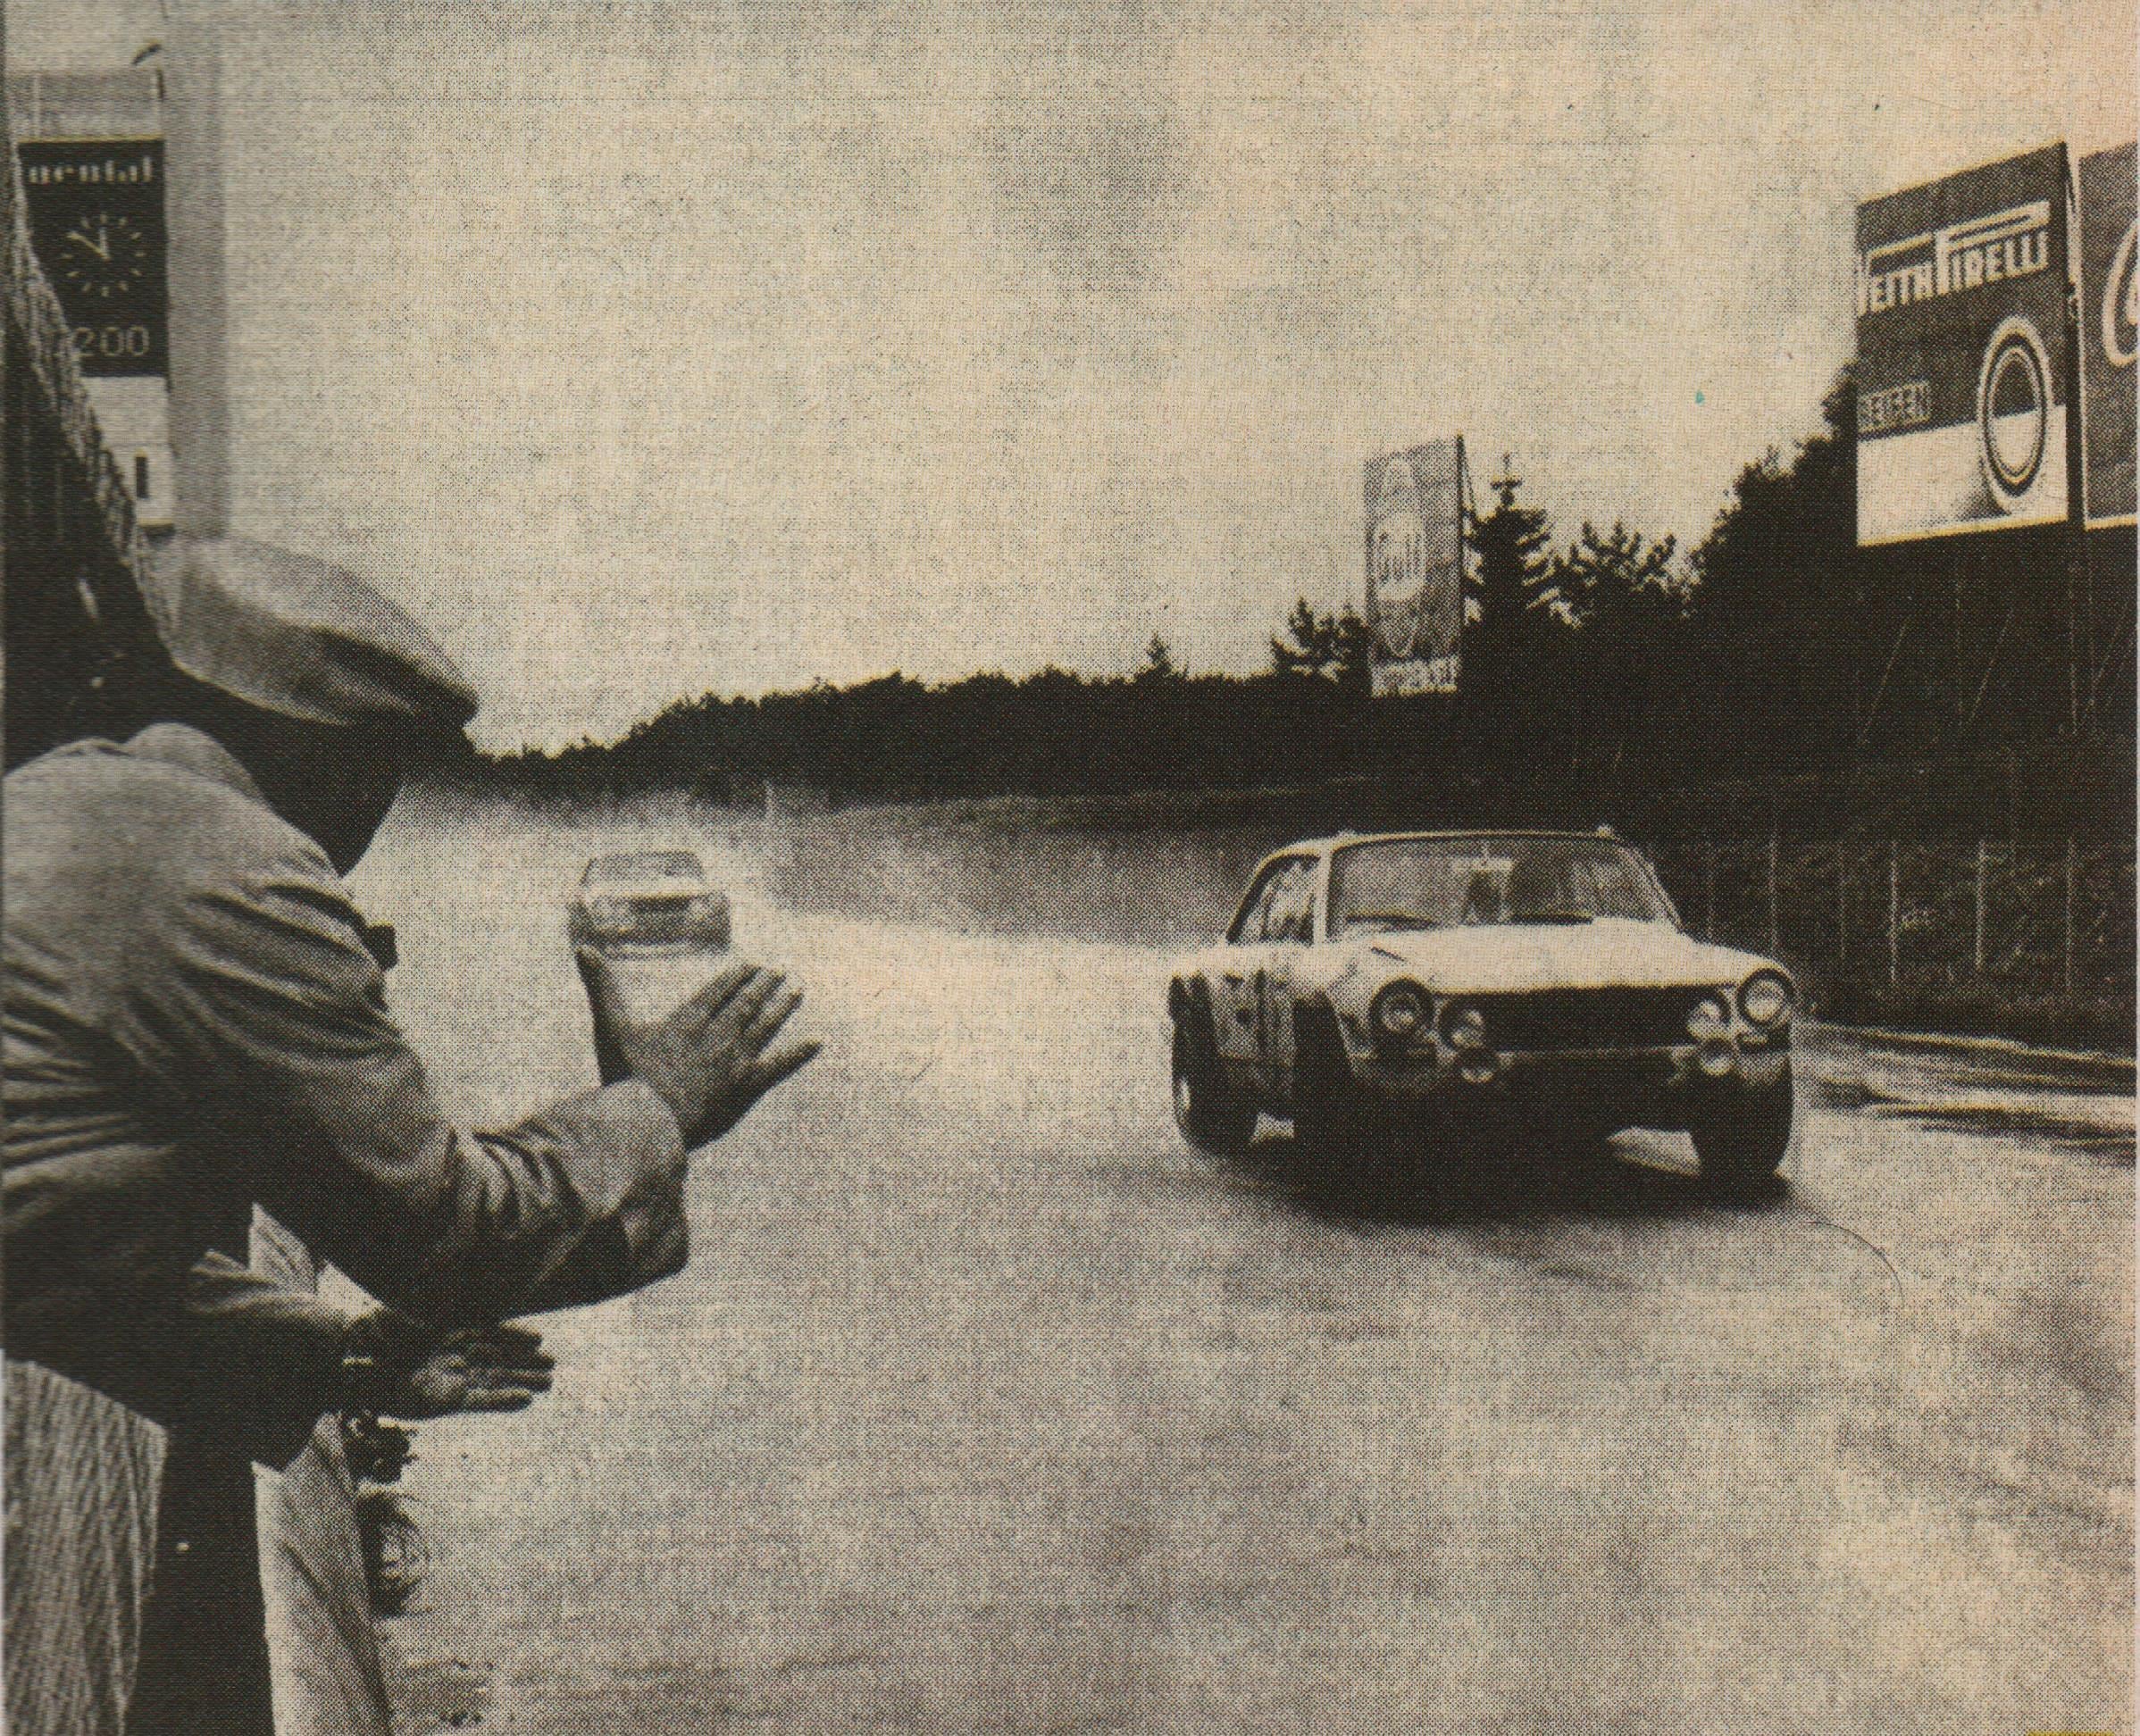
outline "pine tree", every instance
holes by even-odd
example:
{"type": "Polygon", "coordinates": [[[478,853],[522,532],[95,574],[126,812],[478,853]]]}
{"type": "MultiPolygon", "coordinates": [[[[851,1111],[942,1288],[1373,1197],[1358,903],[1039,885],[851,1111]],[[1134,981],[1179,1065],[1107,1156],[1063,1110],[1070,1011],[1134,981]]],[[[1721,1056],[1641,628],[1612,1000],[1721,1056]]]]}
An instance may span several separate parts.
{"type": "Polygon", "coordinates": [[[1165,681],[1179,679],[1182,673],[1172,658],[1170,648],[1162,635],[1154,632],[1147,647],[1146,663],[1136,679],[1148,681],[1165,681]]]}
{"type": "Polygon", "coordinates": [[[1374,636],[1364,618],[1348,603],[1333,621],[1325,618],[1333,648],[1333,662],[1340,685],[1348,692],[1362,697],[1371,691],[1374,636]]]}
{"type": "Polygon", "coordinates": [[[1880,679],[1891,652],[1910,648],[1896,634],[1910,618],[1907,594],[1868,596],[1860,588],[1868,571],[1855,545],[1855,382],[1848,366],[1837,375],[1823,405],[1825,430],[1804,439],[1788,457],[1774,451],[1741,470],[1725,507],[1691,561],[1696,581],[1688,603],[1702,655],[1700,674],[1713,697],[1708,730],[1726,760],[1772,758],[1779,747],[1796,752],[1847,752],[1878,707],[1894,713],[1900,690],[1880,679]]]}
{"type": "Polygon", "coordinates": [[[1567,636],[1554,610],[1548,513],[1518,502],[1521,481],[1505,455],[1501,475],[1492,483],[1499,497],[1495,509],[1473,527],[1477,554],[1459,679],[1459,714],[1479,773],[1517,810],[1524,806],[1541,764],[1558,760],[1564,692],[1560,680],[1561,642],[1567,636]]]}
{"type": "Polygon", "coordinates": [[[1337,627],[1330,615],[1318,616],[1307,598],[1298,598],[1285,625],[1290,640],[1275,638],[1269,641],[1274,671],[1280,673],[1322,674],[1338,658],[1337,627]]]}
{"type": "Polygon", "coordinates": [[[1472,590],[1477,617],[1467,626],[1467,680],[1484,698],[1551,627],[1550,521],[1544,510],[1518,505],[1516,495],[1522,483],[1504,455],[1502,474],[1491,484],[1499,493],[1496,509],[1475,525],[1474,542],[1479,556],[1472,590]]]}

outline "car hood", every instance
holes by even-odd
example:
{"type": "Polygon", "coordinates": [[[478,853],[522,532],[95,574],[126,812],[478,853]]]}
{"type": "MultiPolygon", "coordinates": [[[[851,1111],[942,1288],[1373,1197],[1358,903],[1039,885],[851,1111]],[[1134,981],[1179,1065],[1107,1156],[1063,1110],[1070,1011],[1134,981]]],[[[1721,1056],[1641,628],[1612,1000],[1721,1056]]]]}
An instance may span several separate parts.
{"type": "Polygon", "coordinates": [[[1750,953],[1695,939],[1665,923],[1604,918],[1584,923],[1484,925],[1386,933],[1340,942],[1358,968],[1369,974],[1411,973],[1430,989],[1441,992],[1521,992],[1555,989],[1704,987],[1735,982],[1771,962],[1750,953]]]}

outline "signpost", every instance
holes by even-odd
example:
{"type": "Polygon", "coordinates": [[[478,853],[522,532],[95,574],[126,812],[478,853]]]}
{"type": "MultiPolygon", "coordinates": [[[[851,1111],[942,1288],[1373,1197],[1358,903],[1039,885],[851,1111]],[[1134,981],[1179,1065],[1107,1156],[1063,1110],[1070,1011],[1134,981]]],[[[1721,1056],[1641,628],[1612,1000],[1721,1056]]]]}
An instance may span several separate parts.
{"type": "Polygon", "coordinates": [[[154,68],[109,71],[34,71],[8,77],[7,96],[29,246],[59,305],[105,445],[131,499],[135,520],[153,537],[173,523],[174,488],[170,392],[172,311],[170,266],[169,174],[162,79],[154,68]]]}
{"type": "Polygon", "coordinates": [[[1430,442],[1367,462],[1364,474],[1366,541],[1366,619],[1373,635],[1372,684],[1375,697],[1457,692],[1464,611],[1464,465],[1461,437],[1430,442]]]}

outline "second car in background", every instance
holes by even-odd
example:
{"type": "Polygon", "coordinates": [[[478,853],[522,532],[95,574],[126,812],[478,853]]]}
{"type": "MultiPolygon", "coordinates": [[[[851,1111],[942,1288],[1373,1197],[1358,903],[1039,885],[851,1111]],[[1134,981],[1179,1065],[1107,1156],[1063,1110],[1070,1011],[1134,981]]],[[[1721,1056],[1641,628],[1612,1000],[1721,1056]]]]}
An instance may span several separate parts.
{"type": "Polygon", "coordinates": [[[599,855],[587,864],[572,903],[568,919],[573,942],[608,952],[704,952],[725,950],[730,941],[730,912],[726,897],[711,886],[698,855],[682,847],[599,855]]]}

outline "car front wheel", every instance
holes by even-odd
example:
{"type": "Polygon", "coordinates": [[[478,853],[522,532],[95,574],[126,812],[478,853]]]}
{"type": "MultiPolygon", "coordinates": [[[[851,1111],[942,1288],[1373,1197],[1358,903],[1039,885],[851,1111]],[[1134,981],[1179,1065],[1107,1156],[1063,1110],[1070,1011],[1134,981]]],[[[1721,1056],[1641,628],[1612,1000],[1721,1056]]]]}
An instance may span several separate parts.
{"type": "Polygon", "coordinates": [[[1297,1047],[1293,1097],[1294,1139],[1307,1181],[1321,1186],[1362,1182],[1379,1173],[1384,1162],[1388,1128],[1355,1080],[1333,1015],[1326,1009],[1302,1010],[1296,1017],[1297,1047]]]}
{"type": "Polygon", "coordinates": [[[1735,1100],[1723,1105],[1695,1124],[1691,1133],[1703,1181],[1716,1192],[1727,1198],[1751,1198],[1771,1188],[1787,1151],[1793,1126],[1794,1093],[1787,1073],[1779,1085],[1744,1092],[1735,1100]]]}
{"type": "Polygon", "coordinates": [[[1254,1137],[1257,1109],[1227,1082],[1208,1019],[1191,1007],[1174,1022],[1172,1069],[1174,1109],[1178,1128],[1191,1145],[1216,1156],[1236,1156],[1247,1149],[1254,1137]]]}

